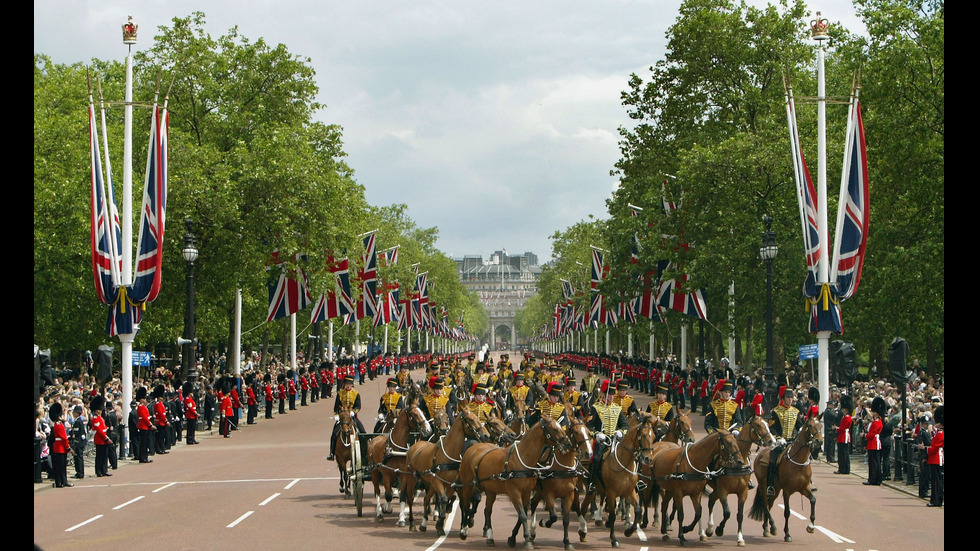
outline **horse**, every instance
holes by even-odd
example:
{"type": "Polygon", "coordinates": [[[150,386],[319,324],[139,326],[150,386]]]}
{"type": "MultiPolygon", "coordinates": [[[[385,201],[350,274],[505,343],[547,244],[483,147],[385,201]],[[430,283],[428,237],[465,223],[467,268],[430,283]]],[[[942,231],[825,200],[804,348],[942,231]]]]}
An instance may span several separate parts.
{"type": "Polygon", "coordinates": [[[663,450],[653,458],[652,473],[657,484],[664,493],[661,504],[661,530],[663,542],[669,541],[667,515],[668,504],[673,500],[679,526],[678,535],[681,546],[686,545],[685,533],[692,531],[699,522],[702,514],[701,494],[708,480],[717,474],[709,470],[717,459],[733,465],[737,468],[743,464],[735,436],[725,430],[718,430],[694,444],[686,444],[682,447],[672,444],[667,445],[676,447],[663,450]],[[683,500],[685,496],[690,497],[695,509],[695,516],[690,525],[684,526],[683,500]]]}
{"type": "Polygon", "coordinates": [[[774,495],[767,498],[767,469],[771,464],[770,457],[772,449],[760,451],[754,462],[754,471],[758,486],[750,514],[750,519],[763,521],[764,535],[776,535],[776,528],[770,510],[777,496],[782,492],[784,504],[784,541],[789,542],[793,541],[788,530],[790,513],[789,499],[792,494],[799,493],[808,498],[811,505],[810,522],[806,529],[808,533],[814,533],[815,507],[816,499],[810,488],[812,473],[810,465],[810,454],[812,449],[818,449],[822,445],[823,437],[822,423],[815,417],[811,417],[806,422],[789,447],[777,460],[778,475],[774,481],[774,495]],[[769,532],[765,532],[768,524],[769,532]]]}
{"type": "Polygon", "coordinates": [[[518,435],[499,417],[491,416],[484,424],[491,436],[493,441],[499,446],[509,445],[518,439],[518,435]]]}
{"type": "Polygon", "coordinates": [[[775,444],[775,439],[769,430],[769,426],[762,417],[754,417],[748,424],[743,427],[736,438],[743,463],[746,467],[736,470],[733,465],[722,464],[727,471],[707,483],[713,489],[708,499],[708,524],[706,532],[702,534],[711,537],[714,531],[713,510],[716,501],[721,501],[723,512],[723,518],[716,531],[719,537],[723,536],[725,526],[731,515],[727,499],[729,495],[734,494],[738,497],[738,505],[736,519],[738,524],[737,537],[737,546],[741,547],[745,546],[742,530],[744,507],[748,494],[750,476],[752,471],[747,467],[751,448],[754,443],[762,448],[775,444]]]}
{"type": "Polygon", "coordinates": [[[336,421],[340,426],[335,457],[340,475],[340,492],[347,498],[351,498],[351,476],[353,468],[353,451],[358,442],[357,433],[357,426],[352,411],[345,407],[340,409],[336,421]]]}
{"type": "Polygon", "coordinates": [[[519,439],[525,434],[528,429],[527,418],[527,404],[523,401],[515,401],[515,410],[513,413],[513,418],[510,422],[509,428],[515,433],[517,439],[519,439]]]}
{"type": "MultiPolygon", "coordinates": [[[[487,429],[474,414],[464,408],[458,413],[457,418],[446,435],[440,437],[437,442],[421,441],[417,442],[410,447],[406,456],[407,469],[411,473],[402,475],[402,487],[408,496],[414,496],[417,484],[424,487],[423,518],[419,527],[419,531],[426,531],[432,497],[436,496],[437,532],[439,536],[445,535],[445,522],[449,499],[455,492],[453,485],[457,480],[465,439],[469,438],[481,442],[489,442],[492,438],[487,429]]],[[[411,531],[415,531],[414,519],[412,505],[414,500],[408,499],[408,523],[411,531]]],[[[439,414],[448,417],[445,411],[439,410],[439,414]]]]}
{"type": "MultiPolygon", "coordinates": [[[[642,465],[649,463],[651,458],[648,453],[653,447],[655,439],[654,429],[658,419],[648,413],[639,413],[640,422],[626,432],[621,441],[615,441],[610,449],[606,451],[601,468],[601,478],[596,482],[597,488],[602,490],[605,497],[605,506],[609,516],[605,526],[610,529],[610,539],[613,547],[620,547],[614,528],[617,499],[624,498],[633,508],[633,522],[628,525],[624,533],[625,537],[631,537],[638,527],[640,516],[639,498],[636,489],[642,465]]],[[[595,492],[589,491],[580,507],[582,511],[589,511],[595,500],[595,492]]],[[[579,535],[584,539],[582,531],[579,535]]]]}
{"type": "MultiPolygon", "coordinates": [[[[570,440],[555,420],[543,419],[530,429],[523,440],[515,442],[505,449],[489,444],[478,444],[471,447],[463,454],[460,470],[459,496],[462,513],[460,538],[465,540],[473,522],[481,491],[486,494],[484,535],[489,546],[494,546],[491,517],[493,504],[498,494],[506,494],[518,513],[519,523],[523,528],[526,549],[533,549],[532,537],[528,517],[531,494],[537,484],[537,474],[551,469],[556,449],[570,440]]],[[[509,544],[516,545],[516,537],[508,540],[509,544]]]]}
{"type": "MultiPolygon", "coordinates": [[[[566,551],[575,551],[568,538],[568,529],[573,508],[578,513],[577,487],[579,479],[588,472],[582,465],[582,461],[588,461],[592,454],[592,441],[588,428],[583,420],[576,415],[570,403],[566,402],[564,416],[569,424],[565,431],[571,440],[568,444],[562,442],[555,451],[554,460],[555,468],[539,475],[538,488],[532,497],[529,510],[532,516],[532,539],[534,512],[542,499],[549,513],[549,519],[540,521],[540,526],[549,528],[558,520],[554,505],[557,499],[562,499],[562,523],[564,532],[563,543],[566,551]]],[[[517,521],[508,542],[515,541],[517,532],[521,525],[517,521]]]]}
{"type": "MultiPolygon", "coordinates": [[[[409,447],[409,431],[420,432],[424,439],[432,432],[431,425],[418,406],[416,401],[412,400],[409,406],[400,412],[394,426],[390,432],[372,438],[368,444],[368,456],[377,504],[376,513],[376,522],[383,522],[383,513],[391,513],[392,489],[395,477],[405,466],[405,455],[409,447]],[[384,488],[385,506],[382,508],[380,487],[383,482],[384,488]]],[[[413,498],[402,491],[400,496],[401,508],[398,522],[403,524],[406,511],[406,499],[413,498]]]]}
{"type": "MultiPolygon", "coordinates": [[[[694,443],[693,422],[687,414],[679,412],[670,423],[664,423],[668,427],[665,434],[657,436],[657,441],[676,444],[681,443],[694,443]]],[[[643,512],[640,527],[645,529],[648,525],[649,519],[649,507],[653,505],[654,515],[653,526],[658,526],[660,521],[658,512],[659,492],[654,491],[656,485],[652,481],[649,465],[645,465],[641,472],[641,478],[650,481],[640,492],[640,500],[643,512]]]]}

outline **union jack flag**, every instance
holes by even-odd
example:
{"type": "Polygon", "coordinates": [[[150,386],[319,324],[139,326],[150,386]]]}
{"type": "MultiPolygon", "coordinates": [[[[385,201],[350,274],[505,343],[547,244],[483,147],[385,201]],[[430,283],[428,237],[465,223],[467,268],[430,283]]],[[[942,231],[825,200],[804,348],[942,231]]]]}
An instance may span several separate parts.
{"type": "Polygon", "coordinates": [[[356,309],[351,298],[351,292],[349,272],[349,261],[346,257],[335,263],[331,257],[328,262],[328,269],[335,275],[335,290],[321,295],[312,312],[311,323],[323,321],[354,313],[356,309]]]}
{"type": "Polygon", "coordinates": [[[162,109],[155,102],[153,106],[143,198],[140,215],[140,231],[132,285],[122,285],[121,263],[122,251],[118,212],[116,208],[112,182],[105,123],[104,109],[101,110],[103,146],[106,152],[106,172],[103,173],[93,101],[90,93],[89,118],[90,122],[91,202],[92,213],[91,238],[93,269],[97,294],[100,301],[111,306],[106,325],[106,332],[111,336],[138,331],[144,303],[155,300],[161,288],[163,248],[168,176],[168,114],[166,103],[162,109]]]}
{"type": "Polygon", "coordinates": [[[359,320],[365,317],[373,318],[377,316],[377,267],[376,234],[372,232],[363,238],[364,252],[362,258],[362,268],[359,274],[359,278],[361,282],[361,298],[357,306],[357,315],[359,320]]]}
{"type": "Polygon", "coordinates": [[[590,286],[592,293],[590,308],[589,320],[592,325],[607,323],[607,310],[604,299],[598,287],[603,278],[603,256],[600,250],[592,248],[592,264],[590,286]]]}
{"type": "Polygon", "coordinates": [[[846,300],[854,295],[859,285],[865,254],[870,218],[870,201],[866,144],[860,105],[856,91],[850,109],[840,196],[837,228],[835,238],[836,247],[832,265],[836,271],[830,279],[837,281],[837,291],[841,300],[846,300]]]}
{"type": "Polygon", "coordinates": [[[659,289],[657,302],[660,307],[667,308],[707,321],[707,311],[704,295],[706,290],[702,288],[689,292],[684,289],[685,284],[690,278],[687,274],[683,274],[679,277],[672,280],[662,281],[659,289]]]}
{"type": "MultiPolygon", "coordinates": [[[[274,253],[275,262],[280,268],[280,274],[275,282],[270,281],[269,288],[270,302],[267,317],[267,322],[283,318],[298,312],[312,303],[313,299],[309,292],[308,280],[306,271],[301,268],[297,270],[285,270],[284,262],[278,261],[278,254],[274,253]]],[[[306,258],[295,254],[292,261],[297,262],[306,258]]]]}

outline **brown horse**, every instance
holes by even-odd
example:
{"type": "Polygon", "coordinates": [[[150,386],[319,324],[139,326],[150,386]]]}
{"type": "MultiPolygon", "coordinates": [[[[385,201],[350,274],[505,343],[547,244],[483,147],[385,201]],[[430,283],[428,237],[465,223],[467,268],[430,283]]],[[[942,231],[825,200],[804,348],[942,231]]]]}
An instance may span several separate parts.
{"type": "MultiPolygon", "coordinates": [[[[619,442],[614,442],[610,449],[604,454],[601,467],[601,479],[596,481],[597,491],[601,491],[605,498],[605,507],[609,517],[605,525],[610,531],[610,539],[613,547],[620,547],[619,542],[615,535],[615,523],[617,500],[623,499],[633,507],[633,522],[628,525],[624,533],[625,537],[630,537],[637,529],[641,514],[638,494],[636,488],[642,466],[649,463],[651,459],[649,452],[653,449],[655,438],[655,427],[659,419],[648,413],[640,413],[638,423],[627,431],[619,442]]],[[[589,511],[595,500],[595,494],[588,491],[581,506],[581,511],[589,511]]]]}
{"type": "MultiPolygon", "coordinates": [[[[702,514],[701,494],[708,480],[716,474],[710,470],[717,458],[738,467],[742,464],[737,442],[732,434],[724,430],[718,430],[696,443],[664,450],[653,458],[652,470],[656,483],[664,493],[661,504],[661,530],[663,542],[669,541],[667,515],[668,504],[673,500],[679,526],[678,535],[681,546],[686,545],[685,533],[692,531],[699,522],[702,514]],[[695,509],[695,516],[690,525],[684,526],[683,497],[690,497],[695,509]]],[[[673,447],[677,444],[657,443],[673,447]]]]}
{"type": "Polygon", "coordinates": [[[810,418],[804,425],[787,450],[778,459],[778,475],[774,481],[774,494],[767,499],[767,469],[772,462],[770,456],[772,450],[767,449],[760,452],[754,461],[754,471],[758,486],[750,514],[750,519],[763,521],[764,535],[776,535],[776,528],[770,510],[776,498],[782,491],[784,504],[784,540],[788,542],[792,541],[788,528],[790,514],[789,497],[795,493],[800,493],[808,498],[811,505],[810,522],[806,529],[808,533],[814,533],[815,507],[816,499],[810,488],[812,473],[810,465],[810,455],[813,448],[819,449],[822,444],[822,425],[817,418],[810,418]]]}
{"type": "Polygon", "coordinates": [[[491,440],[499,446],[509,445],[517,440],[518,436],[503,420],[495,416],[491,416],[484,424],[491,436],[491,440]]]}
{"type": "Polygon", "coordinates": [[[515,410],[513,413],[513,418],[510,423],[509,427],[515,434],[517,439],[519,439],[528,431],[527,416],[527,404],[523,401],[515,401],[515,410]]]}
{"type": "Polygon", "coordinates": [[[358,450],[357,426],[352,411],[345,407],[340,409],[336,421],[340,427],[337,437],[337,446],[335,457],[340,475],[340,492],[347,498],[351,498],[351,476],[353,472],[353,454],[358,450]]]}
{"type": "Polygon", "coordinates": [[[723,512],[723,518],[717,529],[717,534],[720,538],[724,533],[725,526],[731,515],[727,500],[728,496],[734,494],[738,499],[738,505],[736,519],[738,524],[737,537],[737,547],[745,546],[742,530],[744,507],[748,494],[751,471],[749,467],[749,455],[753,444],[763,448],[775,444],[775,439],[769,430],[769,426],[762,417],[754,417],[739,433],[737,439],[740,455],[744,466],[739,469],[735,469],[734,465],[722,464],[727,472],[707,482],[712,491],[708,499],[708,523],[706,532],[702,532],[703,536],[711,537],[714,531],[713,510],[716,501],[721,501],[723,512]]]}
{"type": "MultiPolygon", "coordinates": [[[[437,517],[436,526],[438,536],[445,535],[445,522],[449,499],[455,492],[453,485],[457,480],[465,439],[487,442],[491,440],[490,433],[474,414],[464,408],[459,414],[446,435],[439,438],[436,442],[420,441],[412,445],[407,453],[407,469],[410,473],[401,476],[402,487],[408,496],[413,496],[418,485],[424,488],[423,517],[419,527],[422,532],[426,531],[431,501],[435,496],[437,517]]],[[[408,523],[411,531],[415,530],[412,506],[414,500],[408,499],[408,523]]],[[[438,412],[446,416],[445,410],[438,412]]]]}
{"type": "MultiPolygon", "coordinates": [[[[554,456],[557,448],[570,440],[555,420],[543,419],[530,429],[523,439],[512,444],[505,449],[489,444],[476,444],[464,452],[460,470],[460,484],[459,495],[462,514],[460,538],[467,539],[468,527],[472,527],[481,491],[486,494],[484,535],[487,539],[487,545],[494,545],[491,520],[493,504],[498,494],[507,495],[518,514],[520,524],[524,529],[525,548],[533,549],[532,537],[527,514],[532,492],[537,485],[537,474],[550,470],[554,462],[554,456]]],[[[516,539],[508,541],[516,546],[516,539]]]]}
{"type": "MultiPolygon", "coordinates": [[[[565,431],[571,442],[559,445],[555,452],[553,469],[540,475],[538,487],[531,500],[530,508],[532,536],[534,532],[534,511],[542,499],[549,513],[549,519],[540,521],[540,526],[550,528],[557,520],[555,505],[557,499],[562,499],[562,523],[564,532],[563,543],[566,551],[574,551],[567,534],[573,508],[578,509],[577,490],[578,480],[588,473],[581,462],[590,460],[592,453],[592,441],[588,428],[583,420],[576,415],[571,404],[566,401],[564,417],[569,422],[565,431]]],[[[515,526],[508,542],[516,541],[516,535],[520,525],[519,521],[515,526]]]]}
{"type": "MultiPolygon", "coordinates": [[[[660,496],[658,491],[654,491],[657,486],[651,481],[652,476],[649,465],[645,465],[641,473],[643,481],[643,489],[640,493],[640,499],[643,512],[640,527],[647,528],[649,520],[649,509],[652,504],[654,517],[653,524],[655,528],[660,522],[658,508],[660,496]]],[[[676,444],[683,443],[695,443],[693,428],[693,422],[687,414],[679,412],[669,424],[666,433],[662,438],[658,436],[657,440],[660,442],[676,444]]]]}
{"type": "MultiPolygon", "coordinates": [[[[409,433],[413,431],[421,433],[423,439],[433,432],[430,424],[414,400],[400,412],[394,426],[390,432],[372,438],[368,444],[368,456],[377,504],[376,511],[376,522],[383,522],[383,513],[391,513],[392,487],[396,476],[405,468],[406,454],[409,448],[409,433]],[[385,507],[382,507],[380,488],[383,482],[384,490],[385,507]]],[[[398,521],[403,524],[406,511],[406,498],[410,499],[414,496],[407,496],[404,492],[399,496],[402,507],[398,521]]]]}

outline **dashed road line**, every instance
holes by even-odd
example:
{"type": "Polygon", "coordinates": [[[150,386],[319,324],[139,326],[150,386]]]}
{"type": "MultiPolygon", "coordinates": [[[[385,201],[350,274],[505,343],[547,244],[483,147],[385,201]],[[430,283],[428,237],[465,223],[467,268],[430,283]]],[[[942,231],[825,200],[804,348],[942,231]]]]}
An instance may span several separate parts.
{"type": "Polygon", "coordinates": [[[259,506],[263,506],[270,502],[281,494],[277,492],[272,495],[260,503],[259,506]]]}
{"type": "Polygon", "coordinates": [[[144,498],[146,496],[139,496],[129,501],[119,505],[113,508],[113,510],[117,510],[122,509],[122,508],[138,501],[144,498]]]}
{"type": "Polygon", "coordinates": [[[156,493],[173,486],[177,484],[177,482],[171,482],[157,489],[153,490],[152,494],[153,493],[156,493]]]}
{"type": "Polygon", "coordinates": [[[247,512],[234,521],[225,527],[228,528],[232,528],[247,518],[255,512],[253,511],[247,511],[247,512]]]}
{"type": "Polygon", "coordinates": [[[69,528],[64,531],[66,532],[70,532],[74,530],[90,523],[103,517],[104,516],[100,514],[69,528]]]}
{"type": "Polygon", "coordinates": [[[446,534],[438,538],[434,544],[426,549],[426,551],[434,551],[444,542],[448,535],[455,518],[459,505],[458,499],[453,505],[451,512],[447,516],[445,527],[446,534]]]}

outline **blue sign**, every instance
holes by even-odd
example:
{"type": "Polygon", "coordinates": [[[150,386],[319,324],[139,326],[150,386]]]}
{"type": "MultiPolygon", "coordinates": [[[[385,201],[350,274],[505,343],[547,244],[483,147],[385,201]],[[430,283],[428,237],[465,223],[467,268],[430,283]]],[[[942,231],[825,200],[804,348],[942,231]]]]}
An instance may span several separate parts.
{"type": "Polygon", "coordinates": [[[147,351],[132,351],[132,365],[135,367],[149,367],[151,362],[151,353],[147,351]]]}
{"type": "Polygon", "coordinates": [[[818,344],[809,344],[807,345],[802,345],[798,347],[798,353],[801,360],[815,359],[819,359],[818,348],[818,344]]]}

